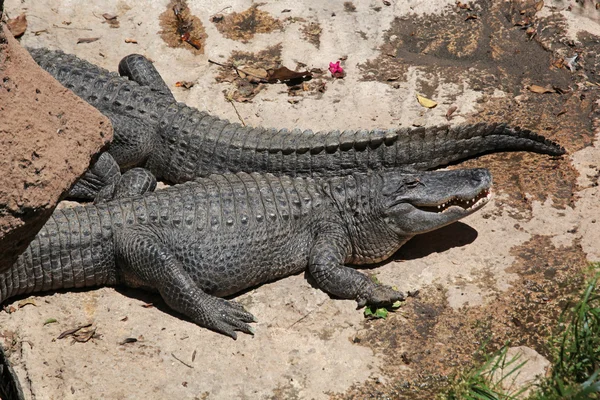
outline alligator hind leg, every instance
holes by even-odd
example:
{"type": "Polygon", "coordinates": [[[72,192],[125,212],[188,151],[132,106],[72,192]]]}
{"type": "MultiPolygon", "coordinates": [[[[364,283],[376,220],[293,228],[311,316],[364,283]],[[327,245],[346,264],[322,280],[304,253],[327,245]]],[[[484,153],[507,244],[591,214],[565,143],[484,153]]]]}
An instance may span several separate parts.
{"type": "Polygon", "coordinates": [[[152,63],[144,56],[137,54],[130,54],[121,60],[118,67],[119,74],[126,77],[142,86],[146,86],[155,91],[170,97],[174,102],[175,100],[170,90],[152,63]]]}
{"type": "Polygon", "coordinates": [[[208,294],[202,291],[184,269],[184,265],[177,259],[169,247],[160,237],[167,235],[177,235],[175,230],[156,225],[136,225],[115,230],[115,253],[118,267],[122,270],[125,282],[135,286],[145,286],[157,289],[169,307],[187,316],[199,325],[229,336],[235,339],[237,335],[235,331],[241,331],[246,333],[253,334],[253,328],[247,323],[255,321],[253,315],[249,313],[240,305],[208,294]]]}
{"type": "Polygon", "coordinates": [[[148,170],[143,168],[134,168],[122,174],[119,180],[108,185],[101,189],[95,197],[94,202],[96,204],[112,200],[111,199],[132,197],[142,195],[148,192],[152,192],[155,190],[157,183],[155,176],[148,170]]]}
{"type": "Polygon", "coordinates": [[[116,184],[121,179],[121,175],[119,166],[112,156],[104,151],[99,157],[73,186],[70,190],[68,196],[69,198],[85,200],[93,200],[104,187],[116,184]]]}

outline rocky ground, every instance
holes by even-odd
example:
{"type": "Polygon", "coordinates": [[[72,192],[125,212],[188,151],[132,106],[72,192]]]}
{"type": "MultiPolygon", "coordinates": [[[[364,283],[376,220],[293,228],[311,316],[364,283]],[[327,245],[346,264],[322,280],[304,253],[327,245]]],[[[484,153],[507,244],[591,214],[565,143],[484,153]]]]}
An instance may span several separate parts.
{"type": "Polygon", "coordinates": [[[365,271],[402,290],[420,290],[401,309],[384,320],[366,320],[352,301],[331,299],[302,275],[261,286],[236,297],[259,319],[255,336],[240,336],[236,342],[200,328],[168,310],[158,296],[121,288],[50,294],[14,300],[0,316],[0,332],[29,399],[131,398],[250,399],[293,399],[430,398],[447,384],[448,377],[476,359],[483,342],[492,350],[508,341],[531,356],[532,373],[544,373],[547,335],[556,327],[557,316],[581,284],[580,273],[590,261],[600,261],[598,186],[600,150],[597,146],[600,70],[600,12],[594,5],[563,1],[478,1],[469,3],[413,1],[319,2],[268,1],[259,4],[244,0],[181,3],[159,0],[143,4],[130,0],[93,2],[7,0],[5,6],[10,18],[26,13],[28,25],[21,44],[61,49],[114,71],[121,57],[134,52],[151,58],[178,100],[214,114],[251,125],[321,129],[374,128],[497,120],[533,129],[564,145],[569,155],[559,159],[523,153],[490,155],[462,163],[461,167],[488,167],[495,174],[496,198],[481,212],[442,230],[415,238],[387,263],[365,271]],[[280,66],[313,73],[312,79],[295,85],[264,83],[280,66]],[[327,67],[339,60],[346,76],[334,79],[327,67]],[[422,106],[416,94],[438,103],[433,109],[422,106]],[[77,334],[57,339],[62,332],[89,324],[77,334]],[[173,6],[183,7],[176,17],[173,6]]]}

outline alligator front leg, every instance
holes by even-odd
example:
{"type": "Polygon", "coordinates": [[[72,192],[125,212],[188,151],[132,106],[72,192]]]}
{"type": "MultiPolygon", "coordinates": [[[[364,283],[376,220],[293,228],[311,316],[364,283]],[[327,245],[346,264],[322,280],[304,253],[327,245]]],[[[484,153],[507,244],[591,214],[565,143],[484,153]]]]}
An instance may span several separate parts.
{"type": "Polygon", "coordinates": [[[375,283],[365,275],[342,264],[351,248],[348,240],[344,238],[342,233],[319,234],[310,254],[309,270],[321,289],[340,298],[349,299],[356,299],[359,308],[368,305],[387,306],[399,300],[404,300],[404,294],[388,286],[375,283]]]}
{"type": "Polygon", "coordinates": [[[207,294],[200,289],[184,269],[183,265],[175,256],[160,237],[164,235],[176,235],[177,231],[155,225],[146,225],[115,229],[115,253],[118,267],[122,270],[125,281],[133,286],[147,286],[157,289],[168,306],[192,319],[198,325],[226,335],[236,339],[237,335],[235,331],[241,331],[252,335],[254,331],[248,322],[255,322],[254,316],[246,311],[241,305],[207,294]]]}

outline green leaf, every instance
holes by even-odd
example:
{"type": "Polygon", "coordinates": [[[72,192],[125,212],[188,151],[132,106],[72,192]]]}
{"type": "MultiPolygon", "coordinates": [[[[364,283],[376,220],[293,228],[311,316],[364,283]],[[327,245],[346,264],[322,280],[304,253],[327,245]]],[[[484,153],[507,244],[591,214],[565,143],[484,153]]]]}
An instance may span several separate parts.
{"type": "Polygon", "coordinates": [[[378,308],[375,313],[375,315],[377,318],[381,318],[383,319],[387,318],[388,314],[388,310],[385,308],[378,308]]]}
{"type": "Polygon", "coordinates": [[[52,323],[56,323],[57,321],[58,320],[54,318],[50,318],[46,320],[45,321],[43,325],[51,324],[52,323]]]}
{"type": "Polygon", "coordinates": [[[383,319],[387,318],[388,314],[388,310],[384,307],[380,308],[376,308],[373,306],[369,306],[365,308],[364,312],[364,316],[368,318],[383,319]]]}
{"type": "Polygon", "coordinates": [[[391,305],[392,310],[393,309],[396,309],[401,307],[402,306],[402,302],[401,301],[397,301],[395,302],[391,305]]]}

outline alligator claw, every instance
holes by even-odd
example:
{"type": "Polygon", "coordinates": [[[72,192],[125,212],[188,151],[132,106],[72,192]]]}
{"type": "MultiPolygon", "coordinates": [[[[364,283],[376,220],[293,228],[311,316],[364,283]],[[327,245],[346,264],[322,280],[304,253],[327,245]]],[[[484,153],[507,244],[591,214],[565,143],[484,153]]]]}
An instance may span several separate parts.
{"type": "Polygon", "coordinates": [[[236,340],[237,336],[235,330],[254,335],[254,329],[248,323],[256,321],[254,316],[248,312],[238,303],[217,298],[215,302],[208,307],[206,320],[201,322],[203,326],[231,337],[236,340]]]}
{"type": "Polygon", "coordinates": [[[379,306],[383,307],[391,305],[397,301],[405,301],[405,295],[401,292],[394,289],[389,286],[377,284],[368,293],[363,296],[356,297],[358,308],[361,308],[367,305],[379,306]]]}

